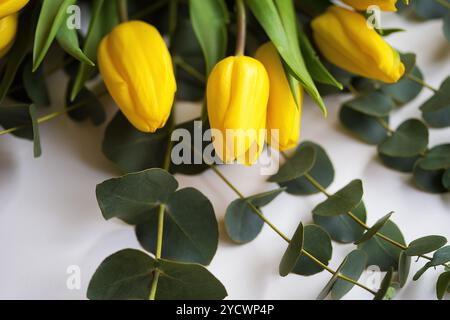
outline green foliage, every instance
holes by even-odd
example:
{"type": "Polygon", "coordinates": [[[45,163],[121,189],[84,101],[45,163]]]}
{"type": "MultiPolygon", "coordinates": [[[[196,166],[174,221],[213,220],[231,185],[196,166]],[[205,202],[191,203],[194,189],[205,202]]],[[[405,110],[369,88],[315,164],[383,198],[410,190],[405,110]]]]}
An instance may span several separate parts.
{"type": "Polygon", "coordinates": [[[284,277],[293,271],[296,266],[301,255],[303,250],[304,234],[304,228],[302,223],[300,223],[295,232],[288,246],[288,247],[283,256],[279,266],[279,272],[280,276],[284,277]]]}
{"type": "Polygon", "coordinates": [[[439,89],[434,96],[424,103],[420,108],[422,112],[422,116],[429,126],[437,128],[442,128],[450,126],[450,77],[444,81],[439,89]]]}

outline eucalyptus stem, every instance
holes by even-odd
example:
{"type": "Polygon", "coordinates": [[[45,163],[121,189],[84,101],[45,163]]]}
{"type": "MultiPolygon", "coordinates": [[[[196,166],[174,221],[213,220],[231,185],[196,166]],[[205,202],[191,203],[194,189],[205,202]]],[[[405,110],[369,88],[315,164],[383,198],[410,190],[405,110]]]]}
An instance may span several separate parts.
{"type": "Polygon", "coordinates": [[[244,55],[245,51],[246,41],[246,26],[247,22],[246,11],[245,5],[243,0],[236,0],[237,21],[236,52],[235,51],[236,56],[240,56],[244,55]]]}
{"type": "Polygon", "coordinates": [[[421,85],[434,92],[435,93],[437,93],[439,90],[430,85],[421,79],[410,73],[408,75],[407,73],[407,78],[421,85]]]}
{"type": "Polygon", "coordinates": [[[153,3],[147,7],[140,11],[134,15],[133,16],[134,19],[140,19],[153,12],[161,8],[169,2],[169,0],[160,0],[154,3],[153,3]]]}
{"type": "MultiPolygon", "coordinates": [[[[162,253],[163,236],[164,216],[164,212],[165,208],[164,204],[161,204],[159,209],[158,220],[157,244],[155,257],[157,261],[161,259],[162,253]]],[[[156,293],[160,275],[161,274],[160,269],[156,268],[153,273],[153,278],[150,290],[150,293],[149,300],[155,300],[156,296],[156,293]]]]}
{"type": "Polygon", "coordinates": [[[445,0],[436,0],[434,1],[441,5],[445,7],[450,10],[450,3],[445,0]]]}
{"type": "MultiPolygon", "coordinates": [[[[240,199],[244,200],[247,204],[262,220],[266,224],[284,240],[288,243],[292,241],[282,232],[266,217],[264,215],[260,209],[256,207],[253,203],[246,198],[214,165],[210,165],[211,169],[238,195],[240,199]]],[[[301,254],[302,254],[310,259],[325,270],[343,280],[353,284],[369,292],[374,295],[378,294],[377,293],[364,285],[348,277],[337,272],[329,267],[307,251],[302,248],[301,254]]]]}
{"type": "Polygon", "coordinates": [[[177,27],[178,6],[178,0],[170,0],[169,5],[169,39],[172,41],[174,35],[177,27]]]}
{"type": "Polygon", "coordinates": [[[117,2],[117,6],[119,18],[122,23],[125,22],[126,22],[129,20],[128,9],[128,4],[127,0],[116,0],[117,2]]]}
{"type": "Polygon", "coordinates": [[[174,56],[176,57],[173,57],[174,64],[179,67],[195,79],[203,83],[204,84],[206,83],[206,79],[205,76],[194,67],[185,61],[182,57],[178,56],[174,56]]]}

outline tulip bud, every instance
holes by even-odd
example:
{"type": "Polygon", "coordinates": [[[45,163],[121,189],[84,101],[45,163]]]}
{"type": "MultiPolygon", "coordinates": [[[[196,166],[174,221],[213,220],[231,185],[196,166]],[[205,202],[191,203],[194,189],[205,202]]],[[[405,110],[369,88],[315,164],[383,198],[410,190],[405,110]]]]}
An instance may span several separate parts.
{"type": "MultiPolygon", "coordinates": [[[[283,65],[279,55],[274,45],[270,42],[261,46],[256,53],[256,57],[265,67],[268,73],[270,83],[270,87],[267,117],[267,125],[268,143],[273,147],[282,151],[296,147],[298,143],[300,135],[301,107],[301,100],[298,107],[292,93],[291,88],[287,79],[283,65]]],[[[300,85],[298,85],[298,96],[302,98],[302,90],[300,85]]]]}
{"type": "Polygon", "coordinates": [[[19,11],[30,1],[28,0],[0,0],[0,19],[18,12],[19,11]]]}
{"type": "Polygon", "coordinates": [[[163,39],[157,29],[147,23],[139,21],[132,21],[121,24],[114,28],[112,32],[103,39],[99,47],[98,58],[99,69],[109,92],[114,100],[128,120],[139,130],[145,132],[154,132],[158,129],[164,127],[170,115],[177,87],[172,63],[171,56],[163,39]]]}
{"type": "Polygon", "coordinates": [[[13,45],[16,33],[17,32],[18,18],[17,14],[14,14],[1,19],[0,20],[0,35],[1,33],[0,42],[0,58],[4,57],[12,46],[13,45]]]}
{"type": "Polygon", "coordinates": [[[213,142],[217,154],[226,164],[235,161],[248,165],[255,163],[263,150],[265,141],[265,129],[269,91],[269,78],[263,65],[255,59],[244,56],[235,56],[226,58],[217,64],[210,74],[207,85],[207,103],[209,119],[213,137],[213,142]]]}
{"type": "Polygon", "coordinates": [[[370,7],[373,6],[377,6],[383,11],[397,11],[396,4],[397,0],[343,0],[343,2],[356,9],[356,10],[360,10],[362,11],[366,10],[370,7]]]}
{"type": "Polygon", "coordinates": [[[401,61],[399,54],[388,44],[384,40],[375,30],[369,28],[364,17],[358,13],[336,6],[331,6],[325,13],[319,16],[312,21],[313,36],[318,47],[321,52],[329,61],[343,69],[358,75],[388,83],[395,83],[402,77],[405,71],[405,67],[401,61]]]}

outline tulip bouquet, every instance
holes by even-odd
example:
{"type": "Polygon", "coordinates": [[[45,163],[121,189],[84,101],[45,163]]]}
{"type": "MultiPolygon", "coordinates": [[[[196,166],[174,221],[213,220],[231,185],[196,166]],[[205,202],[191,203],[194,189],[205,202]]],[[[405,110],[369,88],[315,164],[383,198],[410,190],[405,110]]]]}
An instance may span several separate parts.
{"type": "Polygon", "coordinates": [[[389,299],[408,282],[412,257],[427,262],[412,279],[417,280],[428,270],[434,268],[441,272],[436,285],[437,298],[442,299],[450,289],[450,248],[445,237],[434,235],[423,237],[407,243],[389,213],[372,226],[367,226],[362,180],[354,180],[334,194],[327,191],[334,178],[334,167],[326,151],[314,142],[300,140],[300,126],[304,96],[308,94],[326,118],[328,112],[322,96],[330,94],[353,94],[354,98],[343,105],[340,114],[341,124],[364,142],[378,146],[379,156],[388,167],[413,174],[417,185],[425,191],[441,193],[450,191],[450,144],[429,147],[429,128],[450,126],[449,83],[447,79],[438,90],[426,84],[412,53],[402,53],[392,47],[383,37],[400,30],[370,25],[372,11],[414,10],[427,18],[444,17],[444,33],[449,34],[450,1],[444,0],[416,0],[411,4],[393,0],[344,0],[338,3],[325,0],[161,0],[149,1],[127,0],[0,0],[0,125],[4,128],[0,135],[11,134],[34,141],[34,156],[41,156],[39,125],[65,115],[78,122],[89,120],[95,125],[102,125],[108,118],[100,98],[108,93],[119,109],[105,129],[103,153],[124,175],[103,182],[95,188],[98,204],[105,219],[117,218],[133,226],[144,251],[126,249],[111,255],[102,262],[90,281],[87,296],[92,299],[224,299],[228,294],[220,281],[206,269],[216,253],[219,239],[219,229],[213,206],[206,196],[194,188],[180,189],[175,174],[196,175],[208,170],[215,173],[238,197],[227,208],[224,224],[227,235],[237,244],[245,244],[256,239],[265,224],[288,244],[278,270],[282,277],[292,274],[311,276],[326,270],[333,276],[317,297],[341,299],[356,285],[374,295],[374,299],[389,299]],[[322,193],[325,199],[312,212],[314,224],[304,225],[301,221],[292,237],[285,235],[262,213],[262,208],[284,192],[298,196],[322,193]],[[251,166],[258,162],[264,149],[274,158],[282,156],[284,164],[267,179],[280,187],[273,191],[247,196],[221,172],[221,166],[236,163],[251,166]],[[409,119],[396,129],[389,127],[389,114],[417,97],[424,86],[434,94],[421,108],[423,119],[409,119]],[[61,70],[67,75],[66,106],[50,114],[45,108],[51,103],[45,81],[49,74],[61,70]],[[175,114],[177,101],[194,101],[204,105],[195,120],[177,124],[175,114]],[[370,288],[357,281],[368,265],[375,265],[386,274],[379,289],[370,288]],[[333,241],[355,246],[336,271],[329,267],[333,241]],[[197,134],[207,138],[199,141],[180,142],[177,137],[197,134]],[[85,11],[89,18],[84,29],[80,17],[85,11]],[[57,55],[63,63],[54,63],[57,55]]]}

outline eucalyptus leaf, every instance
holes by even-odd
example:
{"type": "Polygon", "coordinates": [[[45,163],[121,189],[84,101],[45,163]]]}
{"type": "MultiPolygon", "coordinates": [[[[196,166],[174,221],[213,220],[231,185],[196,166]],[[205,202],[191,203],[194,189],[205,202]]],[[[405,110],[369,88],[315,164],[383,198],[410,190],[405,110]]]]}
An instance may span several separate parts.
{"type": "Polygon", "coordinates": [[[363,188],[361,180],[354,180],[347,185],[336,193],[332,195],[326,200],[316,206],[313,210],[313,215],[324,216],[336,216],[346,214],[354,209],[358,207],[362,200],[363,194],[363,188]]]}
{"type": "Polygon", "coordinates": [[[450,246],[446,246],[437,250],[433,255],[433,257],[429,264],[432,266],[437,266],[448,263],[450,260],[450,246]]]}
{"type": "MultiPolygon", "coordinates": [[[[367,256],[365,252],[358,249],[351,252],[346,258],[343,264],[342,268],[340,268],[340,274],[345,276],[356,281],[358,281],[365,269],[367,264],[367,256]]],[[[353,288],[354,284],[344,280],[338,279],[334,285],[331,291],[331,295],[333,299],[340,300],[353,288]]]]}
{"type": "Polygon", "coordinates": [[[450,144],[443,144],[445,145],[440,145],[432,148],[426,155],[421,162],[421,168],[425,170],[433,170],[446,169],[450,168],[450,144]]]}
{"type": "MultiPolygon", "coordinates": [[[[87,88],[83,87],[75,100],[71,102],[69,94],[69,90],[67,91],[66,102],[66,108],[71,111],[68,112],[69,117],[75,121],[80,122],[84,121],[88,119],[96,126],[98,126],[104,123],[106,119],[106,113],[104,108],[101,102],[97,96],[87,88]]],[[[71,88],[74,82],[70,80],[68,88],[71,88]]]]}
{"type": "Polygon", "coordinates": [[[288,247],[283,256],[279,266],[279,272],[280,276],[284,277],[288,275],[295,268],[298,261],[302,253],[303,248],[304,236],[304,228],[302,223],[300,223],[295,232],[288,246],[288,247]]]}
{"type": "Polygon", "coordinates": [[[302,177],[312,169],[315,163],[316,159],[316,149],[311,146],[306,146],[305,148],[301,148],[295,153],[293,157],[287,159],[286,163],[281,167],[277,173],[268,179],[269,182],[273,182],[280,183],[291,181],[298,178],[302,177]]]}
{"type": "Polygon", "coordinates": [[[407,249],[405,250],[405,254],[409,256],[419,256],[436,250],[442,247],[447,243],[447,238],[440,236],[436,236],[428,236],[417,239],[413,241],[409,244],[407,249]]]}
{"type": "Polygon", "coordinates": [[[450,288],[450,271],[449,271],[442,273],[439,277],[436,286],[436,294],[438,299],[441,300],[443,299],[445,294],[447,293],[449,288],[450,288]]]}
{"type": "Polygon", "coordinates": [[[450,12],[445,16],[444,21],[444,27],[443,25],[444,34],[448,41],[450,42],[450,12]]]}
{"type": "Polygon", "coordinates": [[[393,279],[393,271],[395,271],[391,268],[387,273],[383,279],[380,287],[376,295],[375,294],[374,300],[385,300],[392,283],[393,279]]]}
{"type": "Polygon", "coordinates": [[[37,158],[41,156],[42,154],[39,129],[38,118],[36,108],[33,104],[29,106],[29,113],[31,120],[33,132],[33,149],[34,157],[37,158]]]}
{"type": "Polygon", "coordinates": [[[450,76],[449,78],[445,79],[438,91],[428,100],[420,107],[424,119],[429,126],[437,128],[442,128],[450,126],[450,76]]]}
{"type": "Polygon", "coordinates": [[[47,106],[50,104],[50,100],[47,86],[46,82],[42,68],[38,68],[34,73],[33,68],[31,54],[25,61],[23,67],[22,79],[23,85],[28,96],[33,103],[37,106],[47,106]]]}
{"type": "Polygon", "coordinates": [[[408,157],[393,157],[380,153],[378,153],[378,155],[385,166],[397,171],[402,172],[408,173],[413,172],[414,167],[417,161],[421,158],[420,156],[408,157]]]}
{"type": "Polygon", "coordinates": [[[332,276],[325,286],[321,291],[317,297],[316,300],[323,300],[327,298],[327,297],[330,293],[334,285],[339,278],[340,273],[342,269],[345,265],[348,259],[348,256],[346,256],[340,265],[335,271],[336,271],[332,276]]]}
{"type": "Polygon", "coordinates": [[[442,183],[444,187],[445,188],[449,190],[450,192],[450,169],[447,169],[442,177],[442,183]]]}
{"type": "MultiPolygon", "coordinates": [[[[423,89],[423,86],[415,81],[412,80],[407,77],[403,77],[400,81],[394,84],[384,85],[380,89],[381,91],[395,101],[397,105],[404,105],[413,100],[420,94],[423,89]]],[[[410,74],[418,79],[423,80],[423,75],[419,68],[414,67],[410,74]]]]}
{"type": "Polygon", "coordinates": [[[355,242],[356,245],[361,244],[373,238],[387,223],[391,217],[393,213],[394,212],[391,212],[378,220],[369,230],[367,230],[365,234],[359,240],[355,242]]]}
{"type": "Polygon", "coordinates": [[[425,191],[430,193],[439,194],[448,192],[448,190],[443,184],[443,178],[445,173],[445,169],[433,170],[427,170],[422,167],[422,161],[424,160],[420,160],[415,164],[413,173],[415,184],[421,189],[425,191]]]}
{"type": "Polygon", "coordinates": [[[369,116],[378,117],[384,117],[388,116],[395,106],[393,100],[389,97],[380,92],[374,91],[359,96],[350,101],[346,102],[344,106],[369,116]]]}
{"type": "Polygon", "coordinates": [[[398,275],[400,287],[404,287],[408,279],[411,263],[411,257],[406,255],[404,250],[402,251],[400,255],[398,269],[398,275]]]}
{"type": "MultiPolygon", "coordinates": [[[[446,12],[447,12],[447,8],[443,6],[436,1],[422,0],[414,0],[413,3],[414,8],[415,12],[420,18],[428,20],[431,19],[435,19],[444,17],[446,12]]],[[[442,1],[446,1],[450,4],[449,0],[444,0],[442,1]]]]}

